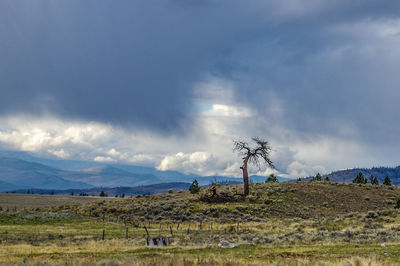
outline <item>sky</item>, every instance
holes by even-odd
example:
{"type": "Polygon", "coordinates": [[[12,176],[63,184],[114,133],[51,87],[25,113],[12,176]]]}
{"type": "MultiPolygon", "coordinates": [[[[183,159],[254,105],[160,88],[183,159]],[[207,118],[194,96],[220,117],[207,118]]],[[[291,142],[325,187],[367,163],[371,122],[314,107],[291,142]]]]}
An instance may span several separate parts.
{"type": "Polygon", "coordinates": [[[1,0],[0,6],[0,149],[28,151],[40,156],[95,161],[107,163],[116,162],[155,167],[160,170],[174,170],[202,175],[223,175],[240,176],[241,158],[233,152],[233,140],[239,139],[249,141],[255,136],[268,140],[272,148],[271,157],[277,169],[251,167],[251,174],[267,175],[271,173],[296,178],[348,168],[399,165],[400,135],[400,2],[395,0],[382,1],[362,0],[349,1],[299,0],[262,1],[214,0],[140,0],[134,1],[82,0],[1,0]]]}

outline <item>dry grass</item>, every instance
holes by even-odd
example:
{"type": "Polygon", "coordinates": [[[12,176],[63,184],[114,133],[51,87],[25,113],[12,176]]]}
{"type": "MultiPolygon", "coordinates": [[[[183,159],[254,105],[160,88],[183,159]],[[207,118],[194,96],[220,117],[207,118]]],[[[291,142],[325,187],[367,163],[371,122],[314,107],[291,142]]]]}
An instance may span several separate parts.
{"type": "Polygon", "coordinates": [[[89,241],[78,244],[71,244],[61,245],[57,244],[34,246],[23,244],[2,246],[0,253],[0,264],[40,265],[44,263],[55,265],[399,265],[398,257],[392,257],[398,251],[400,244],[392,244],[385,248],[374,245],[359,246],[355,245],[325,245],[291,246],[261,247],[242,246],[234,249],[215,249],[207,247],[193,247],[145,248],[138,246],[133,246],[131,242],[123,240],[110,240],[101,242],[95,241],[89,241]]]}

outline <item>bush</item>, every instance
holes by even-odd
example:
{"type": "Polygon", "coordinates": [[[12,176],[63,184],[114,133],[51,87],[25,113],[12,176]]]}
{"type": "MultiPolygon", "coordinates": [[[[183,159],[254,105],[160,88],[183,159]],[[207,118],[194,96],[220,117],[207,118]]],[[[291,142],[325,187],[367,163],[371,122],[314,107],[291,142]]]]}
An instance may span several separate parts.
{"type": "Polygon", "coordinates": [[[400,199],[398,199],[395,206],[396,209],[400,208],[400,199]]]}
{"type": "Polygon", "coordinates": [[[192,183],[190,187],[189,186],[189,191],[193,194],[195,194],[199,192],[200,190],[199,184],[197,180],[195,179],[192,183]]]}

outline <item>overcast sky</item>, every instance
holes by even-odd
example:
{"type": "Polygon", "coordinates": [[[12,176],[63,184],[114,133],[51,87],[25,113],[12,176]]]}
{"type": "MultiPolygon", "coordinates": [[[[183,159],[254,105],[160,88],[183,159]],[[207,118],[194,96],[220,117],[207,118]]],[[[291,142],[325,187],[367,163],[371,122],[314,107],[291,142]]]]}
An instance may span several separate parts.
{"type": "MultiPolygon", "coordinates": [[[[352,167],[395,166],[400,164],[400,1],[296,0],[263,1],[213,0],[140,0],[134,1],[82,0],[1,0],[0,9],[0,149],[29,151],[41,156],[108,162],[120,162],[157,167],[161,170],[174,170],[205,175],[240,175],[240,158],[232,152],[232,139],[249,140],[253,135],[268,139],[273,149],[272,158],[277,167],[276,172],[281,176],[298,177],[352,167]]],[[[252,173],[269,174],[273,170],[252,168],[252,173]]]]}

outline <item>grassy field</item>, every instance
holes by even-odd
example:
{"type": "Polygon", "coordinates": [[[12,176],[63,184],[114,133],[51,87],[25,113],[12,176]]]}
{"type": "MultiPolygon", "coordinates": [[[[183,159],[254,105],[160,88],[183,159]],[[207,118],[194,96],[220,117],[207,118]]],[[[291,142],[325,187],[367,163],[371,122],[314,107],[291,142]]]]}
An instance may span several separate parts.
{"type": "Polygon", "coordinates": [[[237,195],[238,186],[222,186],[218,188],[218,203],[210,203],[207,188],[196,195],[185,192],[169,193],[121,199],[81,197],[4,194],[0,196],[0,264],[41,265],[45,263],[59,265],[239,265],[359,265],[400,264],[400,211],[393,206],[400,195],[398,188],[393,187],[315,182],[274,184],[252,184],[252,195],[245,199],[237,195]],[[146,247],[147,231],[151,237],[165,236],[170,238],[172,243],[167,247],[146,247]],[[235,247],[225,248],[227,243],[235,247]]]}

